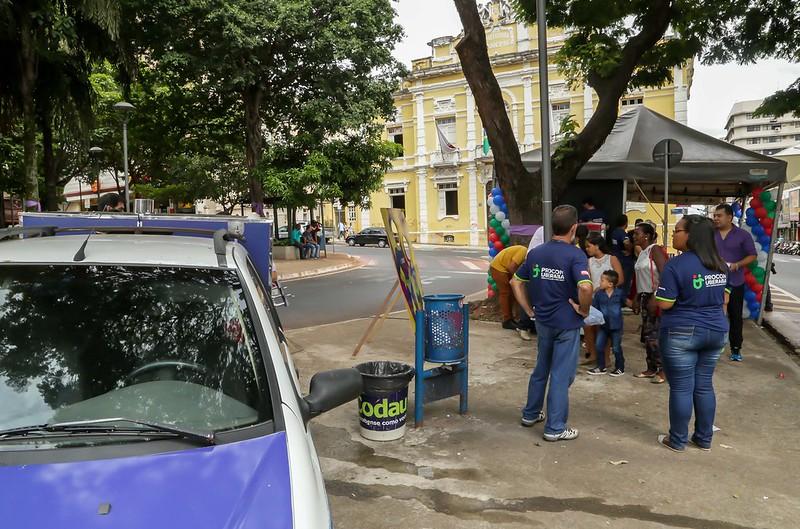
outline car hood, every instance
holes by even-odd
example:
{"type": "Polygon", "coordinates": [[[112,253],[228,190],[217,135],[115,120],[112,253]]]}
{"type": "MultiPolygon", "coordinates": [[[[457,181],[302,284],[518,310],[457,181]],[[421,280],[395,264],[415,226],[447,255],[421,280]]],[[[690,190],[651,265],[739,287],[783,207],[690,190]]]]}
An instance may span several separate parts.
{"type": "Polygon", "coordinates": [[[134,457],[52,464],[0,467],[0,518],[3,526],[25,529],[43,528],[76,529],[112,528],[117,529],[192,529],[200,527],[206,529],[292,528],[292,510],[288,458],[285,432],[250,440],[204,448],[134,457]],[[102,503],[111,505],[108,514],[100,514],[102,503]]]}

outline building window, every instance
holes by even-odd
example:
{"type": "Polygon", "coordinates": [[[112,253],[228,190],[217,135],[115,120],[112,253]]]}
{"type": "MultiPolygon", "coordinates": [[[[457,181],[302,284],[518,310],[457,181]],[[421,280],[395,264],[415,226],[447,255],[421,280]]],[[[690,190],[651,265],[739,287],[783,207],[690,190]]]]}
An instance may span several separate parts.
{"type": "Polygon", "coordinates": [[[348,215],[348,223],[351,225],[355,224],[356,220],[356,210],[355,206],[349,206],[347,207],[348,215]]]}
{"type": "Polygon", "coordinates": [[[759,144],[761,141],[761,139],[759,138],[748,138],[747,141],[748,144],[759,144]]]}
{"type": "Polygon", "coordinates": [[[403,147],[403,131],[402,126],[394,126],[388,128],[387,133],[389,141],[391,141],[403,147]]]}
{"type": "Polygon", "coordinates": [[[390,207],[397,209],[405,210],[405,197],[406,189],[403,187],[397,187],[393,188],[389,188],[388,192],[390,199],[390,207]]]}
{"type": "Polygon", "coordinates": [[[621,102],[621,106],[626,107],[631,107],[638,106],[643,104],[643,99],[642,95],[637,97],[633,97],[623,98],[621,102]]]}
{"type": "Polygon", "coordinates": [[[762,130],[760,125],[748,125],[746,129],[749,132],[753,132],[762,130]]]}
{"type": "Polygon", "coordinates": [[[570,114],[570,102],[562,102],[560,103],[554,103],[551,105],[552,117],[552,121],[555,135],[559,133],[562,123],[570,114]]]}
{"type": "Polygon", "coordinates": [[[458,184],[455,182],[450,182],[446,183],[439,183],[437,187],[439,191],[439,217],[442,218],[446,216],[458,216],[458,184]]]}
{"type": "Polygon", "coordinates": [[[754,119],[753,118],[753,114],[751,113],[746,113],[745,115],[745,119],[748,120],[754,119]]]}
{"type": "Polygon", "coordinates": [[[800,134],[798,134],[794,136],[794,139],[800,141],[800,134]]]}
{"type": "MultiPolygon", "coordinates": [[[[435,121],[437,128],[441,133],[450,145],[455,145],[456,133],[456,117],[447,117],[445,118],[437,118],[435,121]]],[[[446,148],[447,146],[440,145],[441,148],[446,148]]]]}
{"type": "Polygon", "coordinates": [[[780,142],[781,139],[780,136],[774,136],[767,138],[767,142],[771,143],[775,143],[780,142]]]}

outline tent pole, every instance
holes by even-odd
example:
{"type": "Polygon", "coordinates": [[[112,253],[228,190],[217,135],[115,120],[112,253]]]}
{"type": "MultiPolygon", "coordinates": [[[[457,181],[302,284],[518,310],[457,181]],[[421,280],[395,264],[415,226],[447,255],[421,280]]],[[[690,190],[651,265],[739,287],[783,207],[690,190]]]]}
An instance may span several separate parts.
{"type": "Polygon", "coordinates": [[[662,243],[665,249],[668,247],[668,221],[669,217],[668,198],[669,172],[670,140],[665,141],[664,164],[664,204],[663,227],[663,239],[662,243]]]}
{"type": "Polygon", "coordinates": [[[762,295],[762,302],[760,305],[757,323],[758,327],[762,325],[764,310],[764,306],[766,302],[769,291],[769,286],[771,275],[771,270],[775,248],[774,241],[774,236],[777,232],[780,216],[782,211],[784,183],[782,182],[778,185],[777,198],[777,203],[774,222],[770,235],[770,246],[767,259],[766,266],[764,288],[762,295]]]}
{"type": "Polygon", "coordinates": [[[536,4],[538,47],[538,67],[540,94],[541,152],[542,204],[543,210],[544,240],[549,241],[552,236],[552,206],[551,161],[550,144],[552,140],[550,128],[550,112],[548,70],[547,37],[547,29],[545,12],[546,0],[536,0],[536,4]]]}

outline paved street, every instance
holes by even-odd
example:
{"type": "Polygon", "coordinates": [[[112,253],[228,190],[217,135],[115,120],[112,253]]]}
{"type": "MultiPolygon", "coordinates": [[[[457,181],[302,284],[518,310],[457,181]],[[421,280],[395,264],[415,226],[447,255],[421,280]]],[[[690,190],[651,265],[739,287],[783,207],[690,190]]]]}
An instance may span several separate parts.
{"type": "Polygon", "coordinates": [[[771,277],[771,284],[773,288],[772,300],[776,311],[800,312],[800,256],[795,256],[776,254],[774,258],[776,270],[778,274],[771,277]]]}
{"type": "MultiPolygon", "coordinates": [[[[337,244],[336,251],[348,253],[362,258],[363,266],[354,270],[295,281],[287,281],[285,285],[292,296],[289,301],[291,306],[279,310],[282,322],[287,329],[294,329],[370,316],[377,312],[396,279],[396,274],[389,249],[373,247],[349,247],[337,244]]],[[[460,293],[468,295],[485,289],[488,264],[484,251],[464,248],[420,247],[414,249],[425,293],[460,293]]],[[[405,306],[398,302],[393,310],[404,310],[405,306]]]]}

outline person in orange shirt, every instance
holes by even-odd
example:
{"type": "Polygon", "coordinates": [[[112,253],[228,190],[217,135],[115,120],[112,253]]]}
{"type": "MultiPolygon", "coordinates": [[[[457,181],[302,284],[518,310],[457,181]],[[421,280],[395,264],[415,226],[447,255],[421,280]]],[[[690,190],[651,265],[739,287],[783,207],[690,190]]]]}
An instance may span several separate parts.
{"type": "Polygon", "coordinates": [[[510,282],[515,272],[525,260],[528,250],[527,246],[515,245],[506,248],[499,252],[494,258],[491,263],[490,269],[491,277],[496,281],[499,298],[499,302],[503,318],[502,325],[504,329],[508,329],[517,330],[517,325],[513,318],[513,297],[510,285],[510,282]]]}

